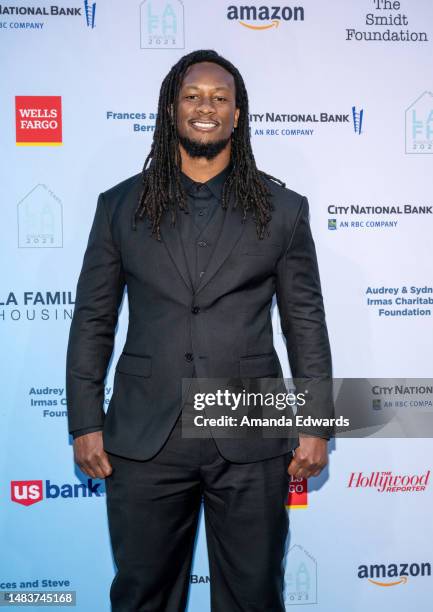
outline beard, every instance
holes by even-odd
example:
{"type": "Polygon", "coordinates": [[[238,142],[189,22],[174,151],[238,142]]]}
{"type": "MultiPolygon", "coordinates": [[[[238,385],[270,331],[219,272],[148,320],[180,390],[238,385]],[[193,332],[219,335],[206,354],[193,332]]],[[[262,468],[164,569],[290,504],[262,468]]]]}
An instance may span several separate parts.
{"type": "Polygon", "coordinates": [[[231,137],[212,142],[203,142],[185,137],[179,134],[178,136],[180,144],[182,145],[190,157],[195,158],[203,157],[209,160],[213,159],[220,153],[221,153],[230,141],[231,137]]]}

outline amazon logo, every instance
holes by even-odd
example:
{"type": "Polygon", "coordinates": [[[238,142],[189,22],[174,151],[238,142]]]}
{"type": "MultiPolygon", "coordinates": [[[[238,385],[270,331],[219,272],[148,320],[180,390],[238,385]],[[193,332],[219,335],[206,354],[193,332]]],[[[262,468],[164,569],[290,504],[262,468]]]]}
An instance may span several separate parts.
{"type": "Polygon", "coordinates": [[[387,565],[381,564],[360,565],[358,568],[358,578],[368,580],[368,582],[377,586],[386,588],[406,584],[410,577],[420,577],[431,576],[431,562],[425,562],[415,563],[391,563],[387,565]]]}
{"type": "Polygon", "coordinates": [[[227,19],[238,22],[242,26],[252,30],[266,30],[279,27],[281,21],[304,21],[304,8],[301,6],[292,7],[288,6],[252,6],[244,5],[240,6],[234,5],[230,5],[227,9],[227,19]]]}

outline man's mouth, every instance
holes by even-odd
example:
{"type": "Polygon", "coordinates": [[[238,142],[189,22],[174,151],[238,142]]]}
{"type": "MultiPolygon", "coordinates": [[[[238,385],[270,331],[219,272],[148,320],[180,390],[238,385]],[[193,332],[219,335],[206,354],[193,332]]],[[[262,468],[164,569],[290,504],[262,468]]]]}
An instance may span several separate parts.
{"type": "Polygon", "coordinates": [[[198,131],[205,132],[213,131],[214,130],[218,127],[218,123],[216,121],[202,120],[193,120],[191,121],[190,122],[191,126],[198,131]]]}

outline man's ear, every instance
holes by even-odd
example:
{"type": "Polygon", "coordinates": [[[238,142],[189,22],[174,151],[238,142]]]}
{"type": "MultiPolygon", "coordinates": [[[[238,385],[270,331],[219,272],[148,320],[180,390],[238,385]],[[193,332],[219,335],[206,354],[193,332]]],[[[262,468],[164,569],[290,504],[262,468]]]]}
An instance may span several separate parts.
{"type": "Polygon", "coordinates": [[[238,127],[238,123],[240,114],[240,109],[238,108],[237,107],[235,111],[234,122],[234,128],[236,128],[238,127]]]}

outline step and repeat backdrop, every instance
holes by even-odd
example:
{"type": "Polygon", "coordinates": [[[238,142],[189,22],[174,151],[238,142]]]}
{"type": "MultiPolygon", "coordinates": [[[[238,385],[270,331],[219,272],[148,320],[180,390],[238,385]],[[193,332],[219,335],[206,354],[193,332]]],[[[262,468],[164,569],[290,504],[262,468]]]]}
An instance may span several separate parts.
{"type": "MultiPolygon", "coordinates": [[[[433,3],[429,0],[303,0],[293,3],[231,3],[218,0],[110,0],[57,2],[12,1],[0,4],[1,86],[1,255],[0,321],[2,356],[0,417],[0,591],[75,591],[77,611],[110,610],[109,588],[115,572],[108,535],[104,481],[88,479],[74,464],[66,417],[65,356],[77,281],[99,192],[140,171],[152,139],[160,83],[170,68],[185,52],[212,47],[232,61],[244,76],[250,99],[251,137],[258,165],[309,199],[312,229],[317,249],[336,377],[408,379],[432,377],[433,319],[432,231],[433,227],[433,3]]],[[[289,501],[290,539],[287,546],[285,608],[325,612],[430,610],[433,579],[432,440],[421,437],[342,439],[332,440],[329,465],[319,478],[292,482],[289,501]]],[[[201,521],[191,577],[188,612],[209,611],[209,576],[204,527],[201,521]]],[[[128,323],[128,305],[125,297],[105,392],[106,408],[111,396],[114,366],[121,351],[128,323]]],[[[273,311],[275,343],[287,377],[290,373],[276,306],[273,311]]],[[[419,390],[407,385],[402,398],[409,413],[420,411],[419,390]]],[[[387,401],[384,387],[376,399],[387,401]]]]}

